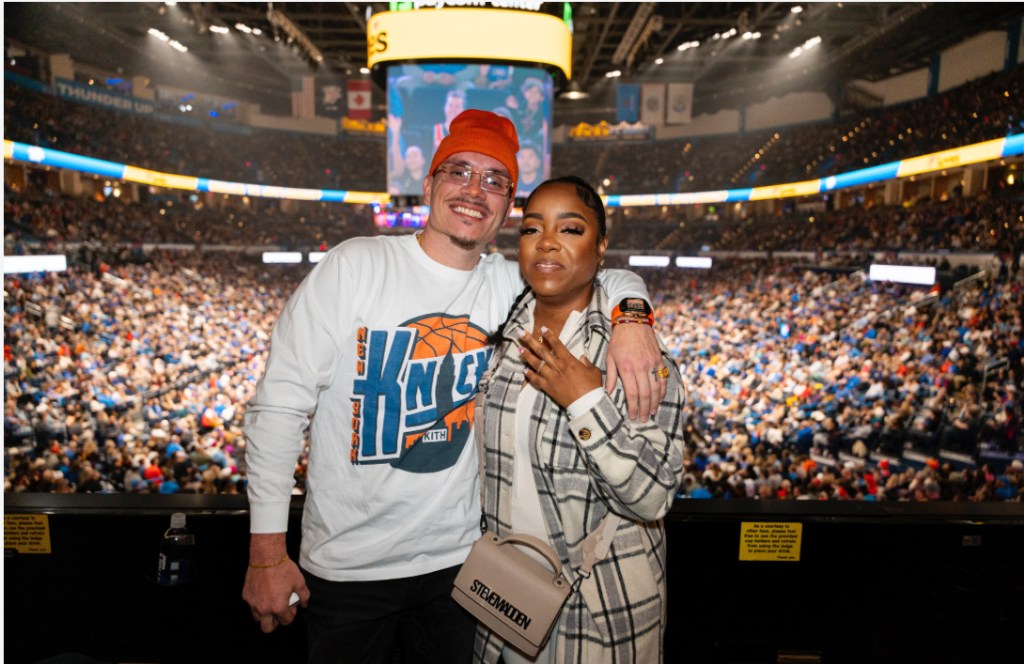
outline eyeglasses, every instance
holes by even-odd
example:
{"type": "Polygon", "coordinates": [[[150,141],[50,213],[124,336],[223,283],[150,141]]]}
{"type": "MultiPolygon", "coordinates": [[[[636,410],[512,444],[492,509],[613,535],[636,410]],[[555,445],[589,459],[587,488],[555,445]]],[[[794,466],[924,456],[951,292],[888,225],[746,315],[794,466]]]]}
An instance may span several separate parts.
{"type": "Polygon", "coordinates": [[[441,173],[446,181],[461,186],[468,186],[474,174],[480,174],[480,187],[485,191],[505,195],[510,193],[512,186],[512,179],[506,174],[501,172],[489,170],[479,171],[473,169],[466,165],[454,163],[445,163],[438,167],[436,173],[441,173]]]}

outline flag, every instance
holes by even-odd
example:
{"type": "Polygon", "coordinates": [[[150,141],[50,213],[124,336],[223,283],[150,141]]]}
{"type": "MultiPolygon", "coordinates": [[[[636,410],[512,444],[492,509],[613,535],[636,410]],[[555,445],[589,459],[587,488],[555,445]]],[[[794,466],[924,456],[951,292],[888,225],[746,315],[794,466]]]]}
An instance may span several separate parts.
{"type": "Polygon", "coordinates": [[[643,84],[641,94],[640,122],[649,126],[659,126],[664,124],[665,118],[665,103],[666,85],[662,83],[658,84],[643,84]]]}
{"type": "Polygon", "coordinates": [[[371,90],[371,82],[368,80],[348,80],[347,87],[348,117],[354,119],[359,119],[370,120],[372,115],[371,102],[372,95],[371,90]]]}
{"type": "Polygon", "coordinates": [[[667,124],[688,124],[692,118],[692,109],[694,85],[691,83],[668,83],[668,98],[666,106],[666,120],[667,124]]]}
{"type": "Polygon", "coordinates": [[[633,84],[619,83],[616,88],[617,100],[617,122],[636,123],[638,119],[640,88],[639,84],[633,84]]]}
{"type": "Polygon", "coordinates": [[[318,98],[317,115],[321,117],[334,118],[338,118],[344,115],[346,99],[345,98],[346,91],[343,83],[339,80],[325,80],[317,79],[318,91],[317,100],[318,98]]]}
{"type": "Polygon", "coordinates": [[[315,82],[313,76],[304,76],[297,79],[292,79],[291,84],[291,94],[292,116],[298,118],[311,118],[315,116],[315,82]]]}

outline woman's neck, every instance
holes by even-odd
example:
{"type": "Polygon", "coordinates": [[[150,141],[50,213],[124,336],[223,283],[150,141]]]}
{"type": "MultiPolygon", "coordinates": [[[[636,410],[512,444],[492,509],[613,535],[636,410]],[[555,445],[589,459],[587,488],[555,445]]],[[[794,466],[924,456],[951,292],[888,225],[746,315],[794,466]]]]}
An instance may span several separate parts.
{"type": "Polygon", "coordinates": [[[535,332],[544,327],[560,334],[573,311],[586,311],[593,296],[593,287],[584,289],[555,295],[549,294],[543,296],[534,291],[534,310],[533,315],[535,332]]]}

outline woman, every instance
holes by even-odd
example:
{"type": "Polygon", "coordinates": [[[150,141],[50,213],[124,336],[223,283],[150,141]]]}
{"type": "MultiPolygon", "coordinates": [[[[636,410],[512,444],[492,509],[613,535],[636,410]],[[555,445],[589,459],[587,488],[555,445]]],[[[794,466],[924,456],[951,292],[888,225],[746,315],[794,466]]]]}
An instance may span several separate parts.
{"type": "Polygon", "coordinates": [[[547,645],[536,659],[528,660],[483,627],[478,631],[477,659],[495,663],[501,653],[505,662],[660,662],[665,622],[665,544],[662,518],[672,503],[682,472],[684,390],[676,366],[663,346],[664,367],[656,373],[668,382],[667,394],[655,418],[647,422],[629,421],[621,384],[609,396],[603,388],[606,347],[611,329],[605,292],[595,279],[607,247],[604,207],[597,193],[581,178],[567,177],[544,181],[529,197],[524,211],[519,250],[520,269],[529,287],[514,308],[498,340],[490,369],[481,386],[483,408],[477,412],[477,435],[483,440],[486,469],[483,506],[487,530],[501,536],[516,533],[533,535],[549,543],[561,559],[568,581],[575,581],[584,557],[580,544],[610,510],[622,517],[610,551],[568,601],[547,645]]]}

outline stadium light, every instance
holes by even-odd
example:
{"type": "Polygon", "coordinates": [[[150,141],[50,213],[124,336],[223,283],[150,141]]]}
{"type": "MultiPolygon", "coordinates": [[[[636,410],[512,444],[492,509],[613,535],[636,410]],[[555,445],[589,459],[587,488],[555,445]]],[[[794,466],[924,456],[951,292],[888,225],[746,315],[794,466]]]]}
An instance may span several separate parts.
{"type": "Polygon", "coordinates": [[[869,278],[873,281],[887,281],[918,285],[934,285],[936,278],[936,268],[928,266],[908,266],[877,264],[871,264],[869,271],[869,278]]]}
{"type": "Polygon", "coordinates": [[[7,255],[3,258],[4,274],[50,272],[58,272],[67,270],[67,259],[65,255],[30,255],[26,256],[16,255],[7,255]]]}
{"type": "Polygon", "coordinates": [[[559,96],[560,99],[571,100],[577,100],[589,98],[589,93],[588,93],[582,89],[578,81],[574,80],[569,83],[567,90],[559,96]]]}
{"type": "Polygon", "coordinates": [[[629,257],[629,265],[636,267],[667,267],[670,263],[670,257],[666,256],[655,256],[633,255],[629,257]]]}
{"type": "Polygon", "coordinates": [[[820,36],[816,36],[805,41],[803,45],[795,47],[788,57],[791,59],[798,57],[804,52],[818,45],[822,42],[822,38],[820,36]]]}
{"type": "Polygon", "coordinates": [[[301,252],[263,252],[262,257],[264,264],[293,264],[302,262],[303,257],[301,252]]]}
{"type": "Polygon", "coordinates": [[[708,269],[712,267],[712,257],[688,256],[680,256],[675,259],[676,266],[682,268],[708,269]]]}

